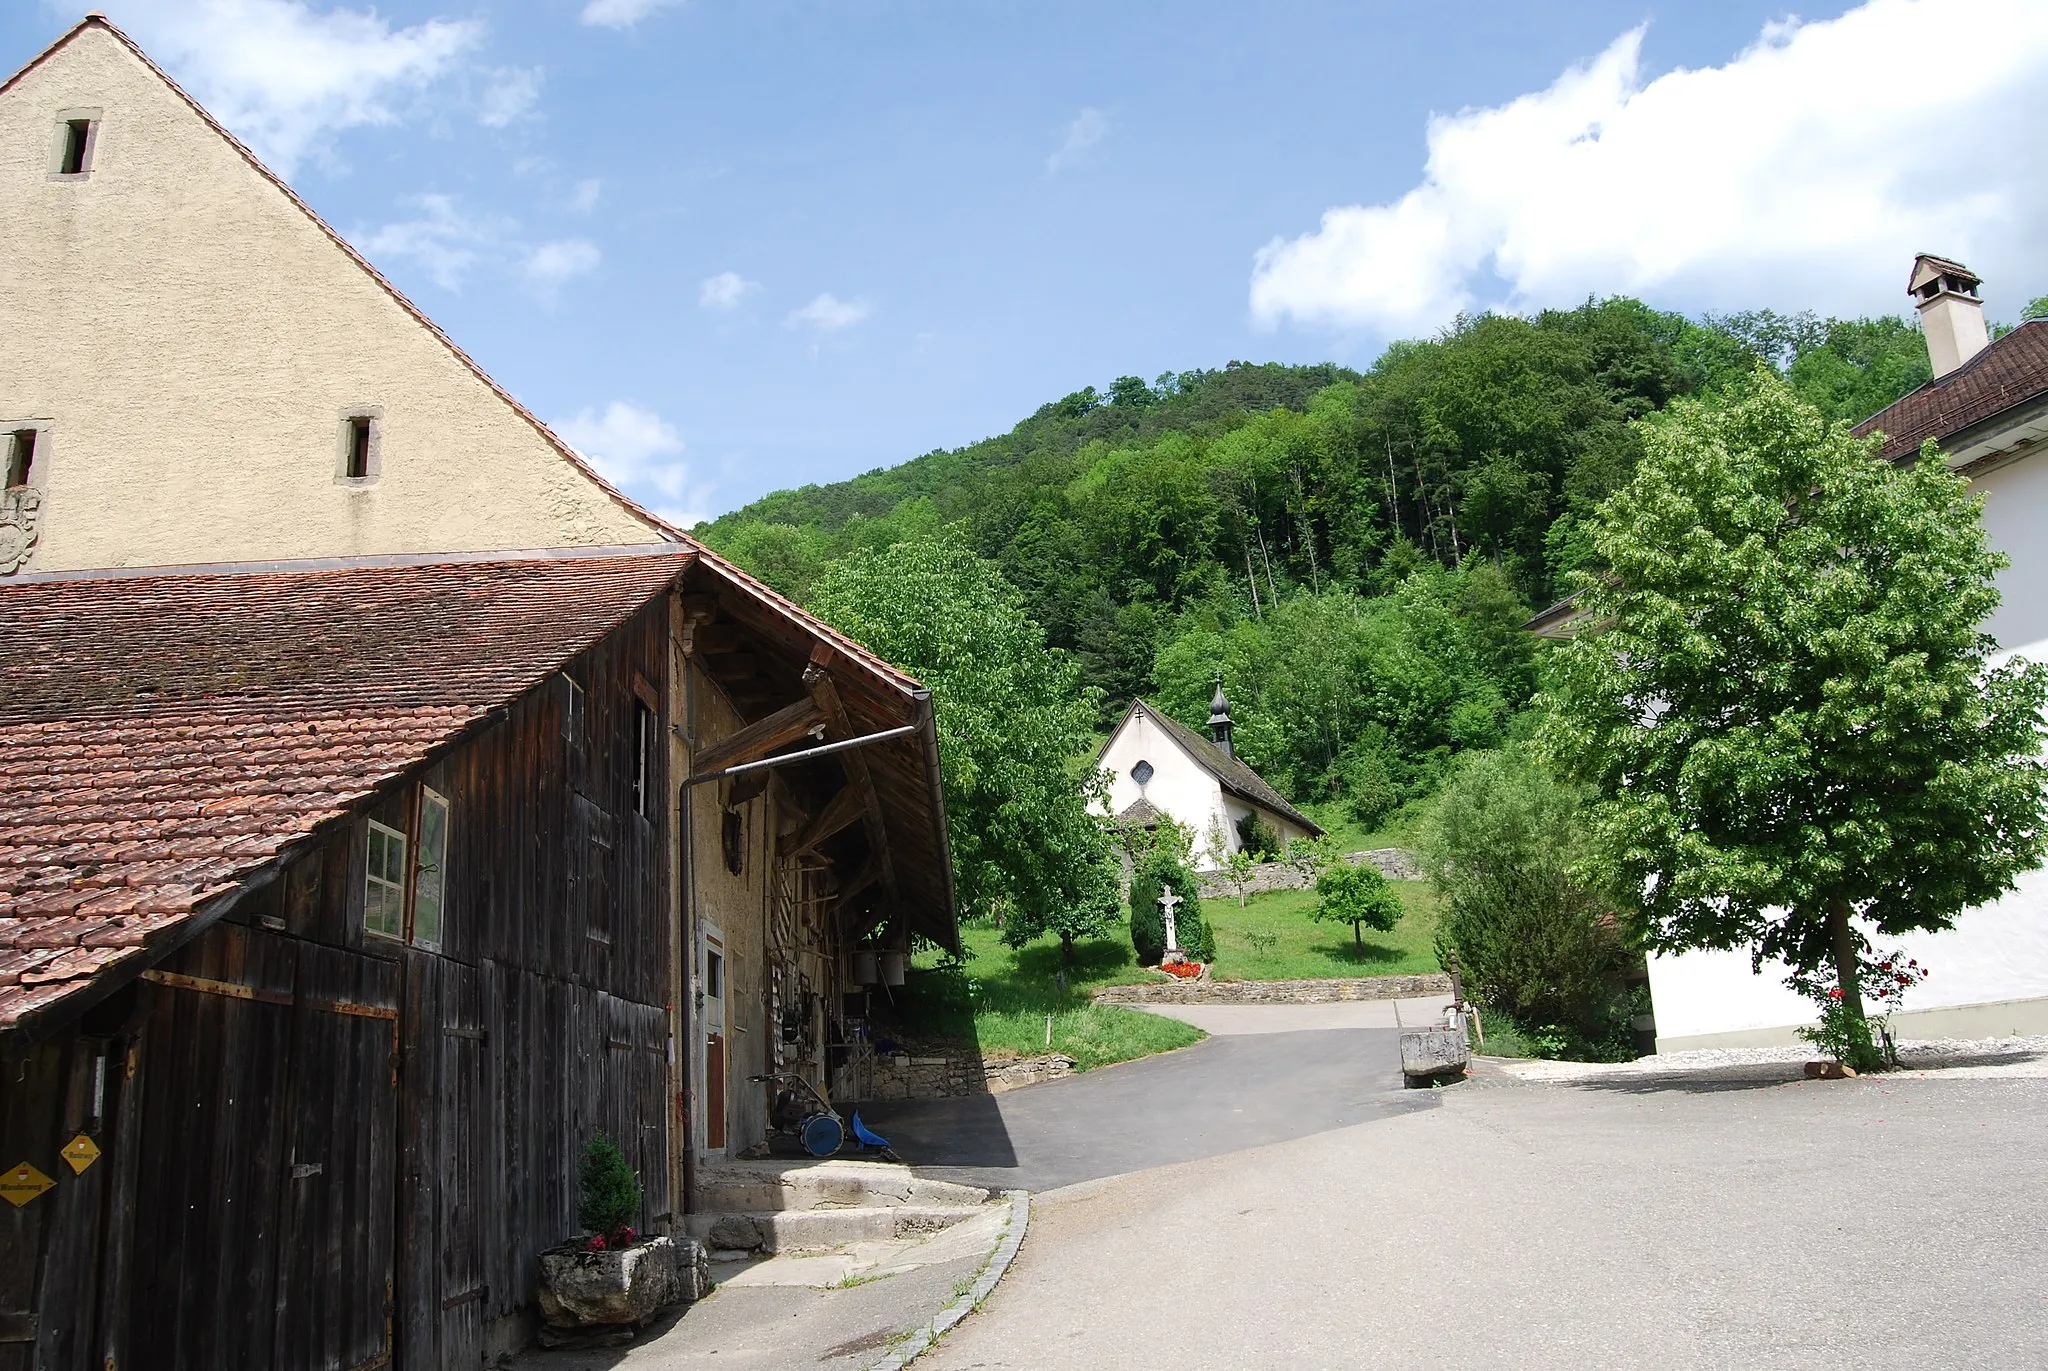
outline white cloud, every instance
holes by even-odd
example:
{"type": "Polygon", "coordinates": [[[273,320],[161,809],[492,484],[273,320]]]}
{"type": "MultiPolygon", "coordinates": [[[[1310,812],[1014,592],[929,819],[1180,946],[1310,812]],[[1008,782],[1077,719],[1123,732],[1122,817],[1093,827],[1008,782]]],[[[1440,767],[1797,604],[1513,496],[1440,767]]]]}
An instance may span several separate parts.
{"type": "Polygon", "coordinates": [[[1682,308],[1771,307],[1853,313],[1902,309],[1905,271],[1919,250],[1961,258],[1995,281],[2001,272],[2041,289],[2037,229],[2048,209],[2048,9],[2038,0],[1873,0],[1832,21],[1776,23],[1726,65],[1642,79],[1638,28],[1539,93],[1430,120],[1424,178],[1394,202],[1331,208],[1315,231],[1270,243],[1257,253],[1249,297],[1255,320],[1269,327],[1284,319],[1387,334],[1429,331],[1469,308],[1569,305],[1591,294],[1640,293],[1682,308]],[[1967,68],[1947,64],[1958,34],[1969,34],[1967,68]]]}
{"type": "Polygon", "coordinates": [[[601,262],[601,252],[596,245],[584,239],[568,239],[544,243],[527,253],[521,268],[526,280],[546,298],[551,299],[563,284],[570,280],[593,272],[601,262]]]}
{"type": "Polygon", "coordinates": [[[613,401],[600,413],[587,407],[571,419],[555,426],[557,433],[589,459],[609,479],[632,494],[648,499],[659,515],[687,529],[708,516],[701,511],[709,506],[710,487],[691,487],[687,466],[679,459],[686,445],[676,428],[657,413],[625,401],[613,401]]]}
{"type": "Polygon", "coordinates": [[[289,177],[302,157],[319,150],[332,132],[350,127],[398,122],[402,104],[456,69],[460,59],[480,42],[485,28],[480,21],[437,18],[398,28],[372,10],[317,10],[302,0],[127,0],[109,5],[113,15],[206,106],[281,175],[289,177]]]}
{"type": "Polygon", "coordinates": [[[735,309],[748,293],[759,288],[758,283],[749,280],[732,271],[726,271],[705,279],[700,284],[700,307],[728,311],[735,309]]]}
{"type": "Polygon", "coordinates": [[[568,207],[573,213],[586,214],[594,210],[601,196],[604,182],[599,178],[588,178],[578,182],[569,200],[568,207]]]}
{"type": "Polygon", "coordinates": [[[1055,174],[1085,158],[1088,153],[1105,139],[1109,130],[1108,120],[1100,110],[1090,107],[1082,109],[1067,127],[1062,145],[1047,158],[1048,172],[1055,174]]]}
{"type": "Polygon", "coordinates": [[[804,306],[791,312],[785,322],[792,326],[807,326],[822,332],[833,332],[852,326],[869,317],[872,312],[871,308],[864,300],[843,301],[828,292],[820,294],[804,306]]]}
{"type": "Polygon", "coordinates": [[[623,29],[628,28],[657,11],[677,2],[677,0],[587,0],[580,14],[582,24],[623,29]]]}
{"type": "Polygon", "coordinates": [[[489,127],[505,127],[528,113],[539,97],[543,73],[541,68],[500,68],[491,72],[478,111],[478,121],[489,127]]]}
{"type": "Polygon", "coordinates": [[[418,218],[391,223],[357,239],[357,245],[371,260],[397,258],[417,262],[443,289],[459,290],[464,276],[477,262],[481,253],[498,247],[506,228],[502,221],[466,214],[451,195],[427,194],[411,199],[422,212],[418,218]]]}

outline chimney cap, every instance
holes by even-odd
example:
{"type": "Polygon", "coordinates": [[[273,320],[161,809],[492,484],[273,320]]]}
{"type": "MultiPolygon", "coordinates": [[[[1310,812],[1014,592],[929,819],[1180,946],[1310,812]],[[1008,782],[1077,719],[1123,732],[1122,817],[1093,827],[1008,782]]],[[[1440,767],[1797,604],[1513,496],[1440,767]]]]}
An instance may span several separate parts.
{"type": "Polygon", "coordinates": [[[1928,299],[1946,290],[1973,296],[1982,279],[1967,267],[1957,262],[1930,254],[1921,254],[1915,257],[1907,292],[1917,299],[1928,299]]]}

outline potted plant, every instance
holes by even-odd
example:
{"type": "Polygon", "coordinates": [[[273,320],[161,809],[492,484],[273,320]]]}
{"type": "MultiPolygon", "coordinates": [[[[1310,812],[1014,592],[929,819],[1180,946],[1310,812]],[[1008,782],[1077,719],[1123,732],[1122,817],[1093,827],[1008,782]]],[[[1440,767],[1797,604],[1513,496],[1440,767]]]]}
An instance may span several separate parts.
{"type": "Polygon", "coordinates": [[[587,1143],[581,1164],[578,1218],[585,1234],[541,1253],[540,1303],[544,1321],[541,1340],[545,1346],[604,1345],[624,1342],[669,1304],[701,1298],[708,1290],[707,1256],[695,1240],[640,1235],[632,1225],[641,1208],[642,1186],[619,1148],[600,1131],[587,1143]]]}

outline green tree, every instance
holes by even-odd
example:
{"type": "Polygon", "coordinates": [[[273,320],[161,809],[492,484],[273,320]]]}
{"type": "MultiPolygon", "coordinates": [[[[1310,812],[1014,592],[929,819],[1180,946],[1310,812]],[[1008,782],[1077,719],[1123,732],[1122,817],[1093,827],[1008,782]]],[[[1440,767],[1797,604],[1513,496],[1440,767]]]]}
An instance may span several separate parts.
{"type": "Polygon", "coordinates": [[[1977,498],[1928,445],[1919,460],[1894,467],[1799,399],[1778,376],[1760,367],[1727,405],[1683,403],[1644,431],[1646,454],[1631,485],[1601,509],[1594,537],[1611,572],[1585,591],[1589,630],[1563,649],[1541,743],[1550,759],[1597,793],[1587,813],[1594,867],[1639,903],[1648,943],[1657,949],[1742,948],[1789,964],[1795,985],[1813,994],[1826,970],[1868,1048],[1860,991],[1867,929],[1886,936],[1948,928],[1963,910],[2001,895],[2043,856],[2042,706],[2048,703],[2048,668],[2020,660],[1993,668],[1983,621],[1999,601],[1992,577],[2005,561],[1987,546],[1977,498]]]}
{"type": "Polygon", "coordinates": [[[2044,295],[2029,302],[2023,311],[2021,317],[2026,321],[2048,318],[2048,295],[2044,295]]]}
{"type": "Polygon", "coordinates": [[[1460,761],[1425,823],[1420,844],[1424,866],[1442,901],[1437,953],[1447,967],[1453,955],[1479,1001],[1532,1029],[1558,1028],[1583,1047],[1604,1037],[1621,979],[1634,959],[1614,919],[1615,907],[1573,875],[1572,865],[1586,850],[1578,818],[1581,792],[1559,781],[1519,751],[1470,753],[1460,761]]]}
{"type": "Polygon", "coordinates": [[[601,1131],[592,1136],[586,1145],[579,1172],[579,1222],[592,1233],[610,1238],[639,1215],[642,1198],[641,1183],[616,1144],[601,1131]]]}
{"type": "Polygon", "coordinates": [[[1390,932],[1396,927],[1404,908],[1398,894],[1375,866],[1338,863],[1325,868],[1315,880],[1316,901],[1310,917],[1316,922],[1349,924],[1354,934],[1354,948],[1359,961],[1364,957],[1362,930],[1366,926],[1382,932],[1390,932]]]}
{"type": "Polygon", "coordinates": [[[1087,808],[1094,773],[1078,780],[1070,762],[1091,744],[1094,704],[1081,690],[1078,669],[1066,655],[1051,649],[996,566],[953,541],[907,543],[855,554],[835,563],[816,586],[812,606],[823,618],[925,683],[933,693],[958,898],[972,914],[1004,913],[1004,939],[1018,946],[1048,931],[1060,935],[1063,960],[1071,964],[1075,938],[1112,929],[1119,913],[1109,838],[1087,808]]]}

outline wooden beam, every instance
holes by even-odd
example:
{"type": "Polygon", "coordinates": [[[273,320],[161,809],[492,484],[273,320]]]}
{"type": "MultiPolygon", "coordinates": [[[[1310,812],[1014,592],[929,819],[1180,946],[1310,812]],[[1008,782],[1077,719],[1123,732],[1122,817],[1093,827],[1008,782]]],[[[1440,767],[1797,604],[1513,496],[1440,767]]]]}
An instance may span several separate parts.
{"type": "Polygon", "coordinates": [[[842,908],[853,898],[884,877],[884,862],[871,855],[859,870],[837,891],[837,897],[842,908]]]}
{"type": "MultiPolygon", "coordinates": [[[[738,652],[706,654],[706,666],[723,678],[740,679],[752,677],[756,672],[758,662],[755,654],[738,652]]],[[[701,640],[706,630],[699,630],[699,650],[702,651],[701,640]]]]}
{"type": "Polygon", "coordinates": [[[698,751],[692,760],[696,772],[700,775],[761,758],[801,737],[825,717],[814,697],[799,701],[744,727],[720,741],[698,751]]]}
{"type": "MultiPolygon", "coordinates": [[[[856,749],[840,754],[849,785],[861,802],[872,859],[879,862],[879,876],[892,898],[898,895],[898,885],[880,799],[863,749],[856,749]]],[[[814,704],[838,738],[855,736],[852,723],[827,668],[836,653],[821,641],[812,649],[810,665],[804,673],[804,681],[814,704]]]]}
{"type": "Polygon", "coordinates": [[[824,808],[806,824],[790,845],[789,855],[798,855],[814,851],[818,846],[853,824],[862,821],[866,814],[866,803],[855,785],[849,784],[840,788],[824,808]]]}

